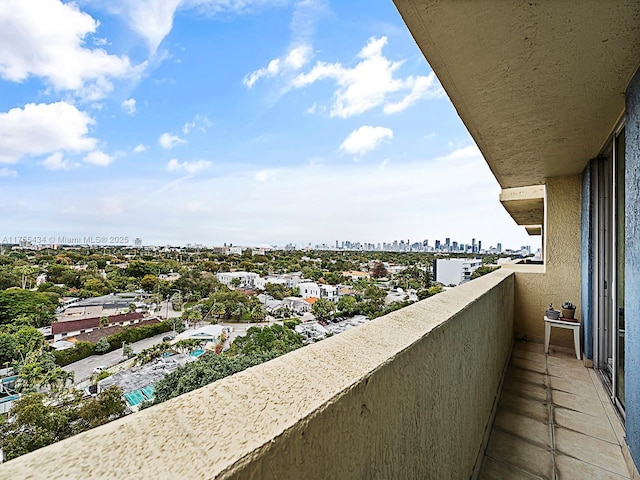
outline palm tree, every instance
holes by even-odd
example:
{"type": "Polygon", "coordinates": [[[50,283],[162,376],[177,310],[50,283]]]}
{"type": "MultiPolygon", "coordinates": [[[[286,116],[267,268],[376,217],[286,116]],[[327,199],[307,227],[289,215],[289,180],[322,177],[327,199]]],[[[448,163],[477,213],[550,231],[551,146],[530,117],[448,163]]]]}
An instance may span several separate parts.
{"type": "Polygon", "coordinates": [[[61,392],[63,386],[66,382],[66,373],[61,368],[57,367],[46,372],[43,376],[39,384],[40,388],[47,386],[49,387],[49,391],[53,394],[61,392]]]}
{"type": "Polygon", "coordinates": [[[75,373],[72,371],[68,371],[62,370],[61,378],[62,388],[64,389],[66,386],[67,382],[69,382],[71,386],[73,384],[75,380],[75,373]]]}
{"type": "Polygon", "coordinates": [[[250,312],[250,316],[252,321],[256,322],[260,322],[264,321],[265,317],[265,311],[262,305],[257,305],[253,307],[253,308],[250,312]]]}
{"type": "Polygon", "coordinates": [[[245,312],[246,312],[246,308],[244,304],[240,302],[237,302],[233,305],[232,310],[231,317],[237,319],[241,319],[245,312]]]}

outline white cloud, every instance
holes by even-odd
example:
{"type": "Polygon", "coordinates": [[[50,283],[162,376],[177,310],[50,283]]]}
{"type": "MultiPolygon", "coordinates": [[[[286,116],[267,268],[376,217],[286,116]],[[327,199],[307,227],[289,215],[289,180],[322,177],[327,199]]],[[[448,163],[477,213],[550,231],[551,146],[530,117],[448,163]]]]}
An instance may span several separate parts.
{"type": "Polygon", "coordinates": [[[275,177],[276,173],[276,171],[272,169],[266,169],[259,171],[254,175],[254,179],[258,182],[265,182],[275,177]]]}
{"type": "Polygon", "coordinates": [[[160,146],[165,149],[171,149],[178,145],[187,143],[185,142],[187,141],[179,137],[171,134],[167,132],[161,134],[158,141],[160,146]]]}
{"type": "Polygon", "coordinates": [[[129,115],[134,115],[136,111],[136,101],[133,97],[129,99],[125,100],[121,103],[121,106],[125,112],[129,115]]]}
{"type": "Polygon", "coordinates": [[[326,0],[300,0],[295,5],[292,16],[291,27],[293,39],[294,43],[306,43],[313,37],[318,17],[329,11],[326,0]]]}
{"type": "Polygon", "coordinates": [[[94,165],[99,166],[108,166],[114,159],[114,157],[107,154],[99,150],[95,150],[87,154],[83,159],[84,162],[94,165]]]}
{"type": "Polygon", "coordinates": [[[206,160],[199,160],[191,162],[180,162],[176,159],[171,159],[167,165],[167,170],[170,171],[184,172],[190,175],[193,175],[207,168],[211,165],[211,162],[206,160]]]}
{"type": "Polygon", "coordinates": [[[46,158],[42,163],[44,167],[50,170],[67,170],[76,165],[68,159],[64,158],[64,155],[60,152],[56,152],[46,158]]]}
{"type": "Polygon", "coordinates": [[[399,101],[394,103],[387,103],[384,107],[384,112],[388,114],[396,113],[404,110],[414,103],[423,98],[438,98],[444,96],[444,92],[437,82],[435,75],[432,71],[428,76],[410,76],[404,81],[405,85],[411,89],[407,95],[399,101]]]}
{"type": "Polygon", "coordinates": [[[173,25],[173,19],[175,12],[180,4],[184,2],[180,0],[132,0],[134,1],[124,2],[128,8],[128,20],[131,28],[144,38],[147,42],[151,52],[154,53],[162,41],[171,30],[173,25]]]}
{"type": "Polygon", "coordinates": [[[0,167],[0,177],[15,178],[18,174],[16,170],[10,169],[6,167],[2,167],[1,169],[0,167]]]}
{"type": "Polygon", "coordinates": [[[448,161],[466,160],[467,159],[482,158],[482,154],[476,145],[470,145],[466,147],[458,148],[447,155],[438,158],[439,160],[448,161]]]}
{"type": "Polygon", "coordinates": [[[5,113],[0,112],[0,163],[14,163],[26,155],[41,155],[59,151],[74,152],[80,152],[94,149],[97,142],[96,138],[88,137],[89,126],[94,124],[94,120],[84,112],[79,111],[76,107],[66,102],[58,102],[50,104],[28,104],[21,108],[14,108],[5,113]]]}
{"type": "Polygon", "coordinates": [[[203,115],[197,114],[192,121],[187,122],[183,125],[182,130],[183,134],[187,135],[194,129],[196,129],[203,133],[205,133],[207,129],[214,125],[207,117],[203,115]]]}
{"type": "Polygon", "coordinates": [[[288,53],[282,57],[277,58],[272,60],[264,67],[254,71],[246,75],[243,82],[248,88],[252,88],[255,83],[262,78],[274,77],[283,73],[297,71],[304,67],[310,60],[313,52],[311,46],[307,44],[303,44],[290,49],[288,53]]]}
{"type": "Polygon", "coordinates": [[[93,42],[95,45],[100,46],[111,45],[111,43],[105,38],[98,37],[94,37],[93,42]]]}
{"type": "Polygon", "coordinates": [[[341,145],[340,150],[353,155],[362,155],[375,149],[384,139],[393,139],[393,132],[391,129],[383,127],[375,127],[365,125],[351,132],[341,145]]]}
{"type": "Polygon", "coordinates": [[[338,87],[334,93],[329,116],[345,118],[363,113],[377,106],[385,105],[384,113],[394,113],[402,110],[422,98],[441,95],[441,89],[432,74],[428,76],[410,76],[404,79],[394,77],[397,71],[405,61],[392,62],[383,55],[382,50],[387,43],[387,37],[372,37],[367,44],[358,54],[360,61],[354,66],[350,68],[338,63],[317,62],[311,71],[299,74],[293,81],[293,87],[302,88],[324,79],[333,79],[338,87]],[[395,101],[394,95],[402,95],[402,99],[395,101]]]}
{"type": "Polygon", "coordinates": [[[86,47],[86,36],[96,33],[99,23],[87,13],[81,12],[75,3],[63,3],[59,0],[4,0],[0,5],[0,78],[20,83],[32,76],[42,77],[57,91],[73,91],[78,95],[88,100],[95,100],[103,97],[113,89],[112,78],[136,78],[146,67],[146,63],[134,67],[127,56],[111,55],[101,48],[91,49],[86,47]]]}
{"type": "Polygon", "coordinates": [[[155,53],[166,36],[171,32],[175,15],[177,10],[197,9],[199,13],[207,15],[215,15],[221,13],[234,13],[238,14],[249,13],[256,8],[262,6],[277,6],[289,4],[291,0],[111,0],[107,6],[103,5],[103,0],[93,0],[92,3],[122,16],[127,22],[132,30],[145,39],[151,54],[155,53]]]}
{"type": "Polygon", "coordinates": [[[189,121],[191,122],[187,122],[183,125],[182,130],[183,134],[187,134],[194,128],[196,124],[195,121],[189,121]]]}
{"type": "Polygon", "coordinates": [[[142,153],[148,150],[149,148],[149,146],[143,144],[139,144],[135,146],[133,150],[134,153],[142,153]]]}

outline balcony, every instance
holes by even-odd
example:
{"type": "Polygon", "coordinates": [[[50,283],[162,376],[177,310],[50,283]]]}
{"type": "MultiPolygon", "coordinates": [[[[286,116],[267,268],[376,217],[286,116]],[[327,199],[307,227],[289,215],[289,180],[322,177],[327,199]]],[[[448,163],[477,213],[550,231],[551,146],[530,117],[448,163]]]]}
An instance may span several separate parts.
{"type": "Polygon", "coordinates": [[[529,342],[515,342],[482,468],[481,479],[529,479],[533,478],[564,479],[614,479],[631,478],[627,464],[624,431],[595,370],[584,368],[571,349],[551,348],[549,355],[544,355],[543,345],[529,342]]]}
{"type": "MultiPolygon", "coordinates": [[[[542,345],[517,341],[513,350],[515,281],[518,272],[503,269],[361,326],[227,378],[206,387],[0,465],[0,478],[402,478],[471,478],[474,474],[489,478],[529,478],[524,471],[545,479],[568,468],[577,473],[603,467],[595,459],[581,457],[581,423],[594,412],[603,393],[591,373],[556,347],[554,357],[541,354],[542,345]],[[504,378],[504,393],[499,397],[504,378]]],[[[623,434],[619,426],[603,440],[607,447],[588,454],[609,458],[616,451],[616,464],[603,471],[613,478],[623,473],[624,461],[619,444],[623,434]]],[[[600,424],[616,415],[600,401],[600,424]]]]}

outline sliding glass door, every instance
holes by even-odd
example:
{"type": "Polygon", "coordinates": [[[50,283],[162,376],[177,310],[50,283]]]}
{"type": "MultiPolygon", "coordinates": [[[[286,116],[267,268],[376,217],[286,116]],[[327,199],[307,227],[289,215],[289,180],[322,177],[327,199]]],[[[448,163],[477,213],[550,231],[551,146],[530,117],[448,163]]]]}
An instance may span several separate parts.
{"type": "Polygon", "coordinates": [[[615,376],[613,396],[619,407],[623,410],[625,405],[624,394],[624,380],[625,358],[624,354],[625,328],[624,306],[625,240],[625,132],[624,127],[615,138],[614,164],[615,178],[614,192],[615,220],[615,284],[616,288],[615,292],[614,319],[615,324],[614,339],[616,343],[614,360],[615,364],[615,376]]]}
{"type": "Polygon", "coordinates": [[[595,315],[594,357],[595,365],[601,374],[614,402],[620,410],[624,413],[624,337],[625,333],[624,312],[624,251],[625,229],[624,202],[625,184],[624,169],[625,165],[624,152],[625,135],[623,126],[615,134],[596,163],[594,170],[594,249],[595,257],[593,275],[595,315]]]}

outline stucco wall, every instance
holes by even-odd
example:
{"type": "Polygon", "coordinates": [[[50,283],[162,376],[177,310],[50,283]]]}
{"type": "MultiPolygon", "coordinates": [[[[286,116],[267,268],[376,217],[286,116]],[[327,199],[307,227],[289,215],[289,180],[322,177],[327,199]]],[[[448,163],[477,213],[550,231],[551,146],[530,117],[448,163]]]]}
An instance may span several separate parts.
{"type": "MultiPolygon", "coordinates": [[[[581,311],[580,305],[581,293],[580,285],[581,273],[580,269],[581,253],[581,175],[555,177],[546,179],[546,217],[545,236],[546,240],[545,265],[542,272],[529,270],[516,271],[515,285],[514,332],[516,338],[526,338],[531,341],[543,342],[544,338],[544,310],[552,303],[558,310],[567,299],[577,305],[576,317],[580,319],[581,311]]],[[[552,329],[551,343],[573,348],[573,339],[572,332],[568,330],[552,329]]]]}
{"type": "Polygon", "coordinates": [[[306,479],[325,478],[358,479],[420,478],[429,479],[469,479],[478,455],[497,390],[513,339],[514,273],[500,270],[344,333],[296,351],[160,405],[19,458],[0,467],[0,478],[171,478],[306,479]]]}
{"type": "Polygon", "coordinates": [[[625,321],[626,328],[625,337],[625,387],[627,440],[636,465],[640,465],[640,301],[640,211],[638,207],[640,203],[640,70],[635,75],[626,92],[626,114],[625,131],[626,137],[625,160],[625,205],[626,209],[625,234],[625,321]]]}

